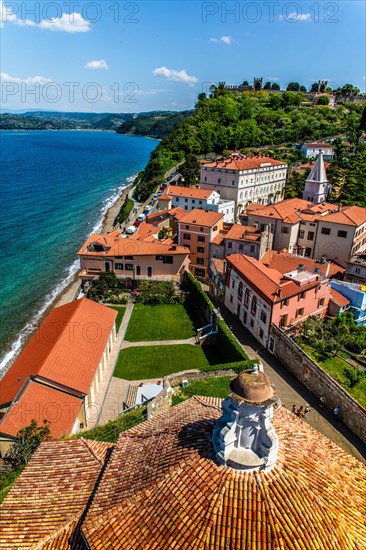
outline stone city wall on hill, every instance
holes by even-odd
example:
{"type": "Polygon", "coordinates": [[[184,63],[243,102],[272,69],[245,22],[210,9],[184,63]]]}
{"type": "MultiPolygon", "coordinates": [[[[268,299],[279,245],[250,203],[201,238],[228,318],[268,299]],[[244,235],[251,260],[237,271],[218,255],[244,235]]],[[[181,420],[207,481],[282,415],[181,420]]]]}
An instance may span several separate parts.
{"type": "Polygon", "coordinates": [[[339,406],[341,410],[341,420],[360,440],[366,443],[366,411],[358,402],[315,362],[291,339],[280,329],[276,326],[272,324],[271,331],[271,337],[274,341],[274,354],[283,365],[317,397],[324,397],[327,408],[331,410],[339,406]]]}

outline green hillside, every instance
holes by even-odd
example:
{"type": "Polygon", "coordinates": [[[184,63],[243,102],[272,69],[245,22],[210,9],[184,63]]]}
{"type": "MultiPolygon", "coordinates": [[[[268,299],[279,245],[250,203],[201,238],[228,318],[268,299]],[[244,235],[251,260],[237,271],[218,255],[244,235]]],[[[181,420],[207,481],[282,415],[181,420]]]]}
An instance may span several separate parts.
{"type": "Polygon", "coordinates": [[[326,106],[314,106],[300,94],[289,92],[271,95],[263,92],[248,92],[235,95],[225,89],[215,88],[208,99],[205,94],[200,94],[193,114],[184,120],[164,138],[152,154],[141,181],[135,192],[135,197],[146,198],[160,184],[166,171],[190,154],[203,155],[211,152],[222,153],[226,150],[294,143],[334,136],[341,134],[349,135],[360,126],[362,106],[351,104],[341,105],[333,109],[326,106]]]}
{"type": "Polygon", "coordinates": [[[160,112],[137,115],[131,120],[124,122],[116,132],[123,134],[130,134],[140,136],[147,136],[159,139],[163,138],[171,132],[174,128],[188,117],[194,113],[191,111],[185,111],[181,112],[160,112]]]}

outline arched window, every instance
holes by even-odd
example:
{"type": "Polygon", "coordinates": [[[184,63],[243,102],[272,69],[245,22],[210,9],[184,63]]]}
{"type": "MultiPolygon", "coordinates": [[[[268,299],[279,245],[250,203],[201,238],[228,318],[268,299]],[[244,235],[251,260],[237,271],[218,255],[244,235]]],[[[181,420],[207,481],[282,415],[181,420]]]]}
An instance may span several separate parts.
{"type": "Polygon", "coordinates": [[[249,298],[250,292],[248,288],[246,288],[244,298],[244,306],[247,307],[248,307],[249,303],[249,298]]]}
{"type": "Polygon", "coordinates": [[[251,312],[254,316],[256,314],[257,308],[257,297],[255,295],[252,297],[251,308],[251,312]]]}
{"type": "Polygon", "coordinates": [[[238,294],[237,292],[239,300],[241,300],[243,295],[243,284],[241,281],[238,286],[238,294]]]}

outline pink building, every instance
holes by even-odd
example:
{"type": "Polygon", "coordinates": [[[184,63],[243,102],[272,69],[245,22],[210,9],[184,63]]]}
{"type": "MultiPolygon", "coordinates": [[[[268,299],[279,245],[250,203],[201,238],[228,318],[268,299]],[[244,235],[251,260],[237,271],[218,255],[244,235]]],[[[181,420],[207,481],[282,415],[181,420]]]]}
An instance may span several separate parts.
{"type": "Polygon", "coordinates": [[[255,259],[241,254],[234,254],[227,257],[227,267],[225,297],[225,304],[228,308],[242,323],[262,345],[273,351],[273,341],[270,337],[271,325],[273,323],[283,328],[295,329],[298,324],[305,321],[309,316],[315,315],[325,317],[329,302],[331,288],[328,284],[328,278],[321,274],[307,269],[302,266],[284,274],[277,270],[268,268],[255,259]]]}

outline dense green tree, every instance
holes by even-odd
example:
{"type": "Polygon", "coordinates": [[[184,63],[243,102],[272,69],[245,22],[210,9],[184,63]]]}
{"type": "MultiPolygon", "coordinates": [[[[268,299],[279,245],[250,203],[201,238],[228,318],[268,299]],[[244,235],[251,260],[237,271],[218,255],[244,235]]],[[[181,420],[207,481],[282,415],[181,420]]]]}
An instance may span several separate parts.
{"type": "Polygon", "coordinates": [[[194,185],[199,182],[200,172],[200,167],[196,155],[192,154],[188,154],[186,157],[185,162],[181,165],[179,169],[185,181],[185,185],[194,185]]]}
{"type": "Polygon", "coordinates": [[[267,81],[263,87],[264,90],[268,90],[271,89],[271,82],[268,81],[268,83],[267,81]]]}
{"type": "Polygon", "coordinates": [[[359,130],[360,130],[364,132],[366,131],[366,104],[363,109],[359,126],[359,130]]]}
{"type": "Polygon", "coordinates": [[[273,83],[271,87],[272,90],[280,90],[280,85],[277,83],[273,83]]]}
{"type": "Polygon", "coordinates": [[[318,97],[317,102],[318,105],[329,105],[330,101],[329,97],[325,95],[321,95],[323,96],[318,97]]]}
{"type": "Polygon", "coordinates": [[[287,87],[286,90],[286,91],[295,92],[300,91],[300,84],[297,82],[290,82],[287,87]]]}
{"type": "Polygon", "coordinates": [[[19,430],[16,436],[16,441],[12,444],[6,456],[11,459],[15,466],[24,465],[28,463],[31,457],[40,444],[45,440],[50,439],[50,424],[48,420],[44,419],[42,425],[38,425],[37,421],[33,419],[28,426],[19,430]]]}
{"type": "Polygon", "coordinates": [[[306,93],[307,91],[307,90],[305,86],[301,85],[300,88],[300,90],[299,91],[303,93],[306,93]]]}

